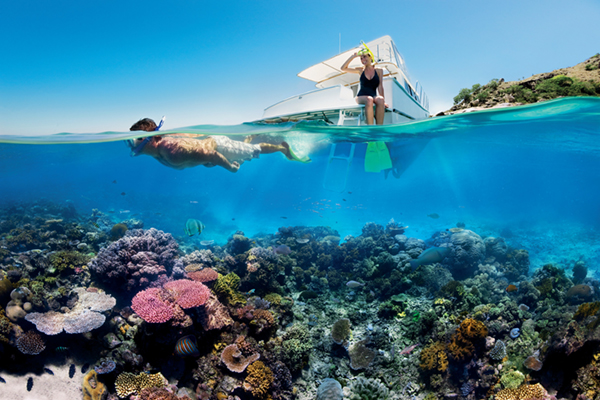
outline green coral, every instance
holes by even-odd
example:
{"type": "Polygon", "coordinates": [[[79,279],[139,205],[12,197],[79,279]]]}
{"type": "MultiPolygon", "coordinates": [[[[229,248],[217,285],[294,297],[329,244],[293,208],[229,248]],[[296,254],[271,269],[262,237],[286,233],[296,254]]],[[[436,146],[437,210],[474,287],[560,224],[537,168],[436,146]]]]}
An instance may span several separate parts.
{"type": "Polygon", "coordinates": [[[503,387],[507,389],[516,389],[524,382],[525,378],[524,374],[518,371],[514,370],[510,370],[502,375],[500,379],[500,383],[502,383],[503,387]]]}
{"type": "Polygon", "coordinates": [[[288,331],[282,337],[283,342],[281,346],[276,347],[275,351],[278,355],[290,369],[292,371],[297,371],[301,370],[307,357],[309,352],[313,348],[308,329],[303,325],[295,324],[286,330],[288,331]]]}
{"type": "Polygon", "coordinates": [[[5,312],[1,307],[0,310],[0,343],[8,343],[8,339],[10,332],[12,328],[12,325],[9,319],[5,316],[5,312]]]}

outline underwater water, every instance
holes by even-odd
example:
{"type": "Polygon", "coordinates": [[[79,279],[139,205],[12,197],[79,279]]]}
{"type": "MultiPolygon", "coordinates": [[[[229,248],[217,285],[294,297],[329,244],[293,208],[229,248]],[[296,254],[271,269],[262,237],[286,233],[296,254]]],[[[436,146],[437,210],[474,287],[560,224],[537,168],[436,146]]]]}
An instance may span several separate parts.
{"type": "MultiPolygon", "coordinates": [[[[39,295],[57,299],[61,306],[70,307],[68,294],[56,295],[57,287],[96,286],[118,299],[114,311],[106,313],[107,323],[90,333],[45,335],[46,353],[24,356],[15,349],[16,333],[3,344],[0,374],[17,398],[45,398],[38,385],[27,391],[24,376],[40,381],[45,357],[57,367],[76,363],[79,381],[81,359],[73,354],[60,354],[50,348],[73,347],[93,366],[102,359],[113,358],[119,372],[158,372],[192,390],[198,398],[316,398],[316,388],[326,378],[335,378],[348,387],[356,374],[385,384],[392,398],[442,398],[442,392],[461,398],[482,398],[495,389],[491,379],[481,371],[489,364],[495,381],[510,379],[497,365],[505,361],[505,371],[526,375],[560,398],[569,398],[590,390],[569,382],[578,376],[561,376],[559,384],[547,377],[557,369],[549,366],[539,372],[524,367],[524,359],[545,347],[548,366],[561,357],[547,350],[551,336],[568,324],[557,317],[540,317],[545,309],[573,315],[580,304],[597,302],[600,271],[600,98],[567,98],[534,105],[441,117],[404,125],[377,127],[333,127],[318,123],[252,124],[225,127],[201,126],[161,131],[165,134],[181,132],[238,136],[253,134],[274,142],[285,140],[299,154],[312,158],[308,164],[286,160],[281,154],[268,154],[244,163],[236,174],[219,167],[171,170],[147,155],[132,157],[123,140],[133,137],[131,132],[109,132],[101,134],[63,134],[46,137],[0,137],[0,235],[4,250],[0,266],[8,281],[10,269],[21,270],[10,279],[15,289],[49,273],[22,260],[37,250],[49,259],[59,251],[74,251],[87,239],[60,237],[69,227],[103,234],[102,240],[78,248],[91,259],[120,238],[109,236],[114,224],[124,223],[130,228],[155,228],[173,236],[182,258],[200,250],[210,250],[215,258],[202,263],[224,275],[236,271],[242,280],[238,290],[248,299],[273,293],[294,299],[292,304],[271,305],[277,321],[269,332],[256,329],[256,318],[235,314],[241,306],[212,288],[238,325],[204,332],[200,323],[167,327],[137,320],[135,341],[143,362],[135,363],[106,344],[106,334],[120,324],[113,320],[143,286],[127,289],[109,284],[93,272],[73,279],[60,274],[39,295]],[[420,251],[440,244],[457,226],[473,232],[490,249],[490,238],[502,238],[509,252],[516,249],[528,252],[528,278],[506,272],[511,262],[486,254],[468,273],[438,260],[431,264],[455,274],[433,287],[424,282],[432,276],[409,268],[405,257],[417,258],[420,251]],[[248,354],[256,350],[273,373],[284,364],[290,372],[290,388],[270,384],[259,390],[248,372],[234,373],[213,359],[239,335],[247,337],[248,354]],[[492,345],[474,343],[475,354],[465,358],[453,357],[451,347],[466,315],[486,325],[489,336],[509,343],[509,328],[522,327],[523,320],[533,321],[525,342],[509,346],[508,361],[494,360],[486,356],[492,345]],[[388,142],[397,174],[365,172],[365,154],[369,140],[388,142]],[[176,341],[189,333],[201,340],[199,356],[220,373],[205,371],[192,360],[171,355],[176,341]],[[303,326],[318,351],[304,348],[303,355],[284,355],[272,348],[284,345],[294,324],[303,326]],[[64,224],[59,233],[30,244],[9,245],[20,229],[49,230],[44,221],[54,219],[64,224]],[[288,248],[259,258],[259,271],[267,265],[280,265],[271,272],[275,287],[252,277],[250,248],[273,249],[282,245],[288,248]],[[357,369],[347,367],[355,342],[371,337],[368,347],[377,354],[371,366],[357,369]],[[425,368],[422,354],[432,342],[447,346],[450,368],[425,368]],[[351,318],[353,330],[349,343],[337,344],[329,339],[337,315],[351,318]],[[479,287],[477,300],[465,301],[461,294],[439,291],[453,281],[467,288],[479,287]],[[536,299],[523,287],[512,297],[503,289],[531,279],[538,292],[536,299]],[[565,294],[574,284],[584,284],[594,293],[575,300],[565,294]],[[183,232],[189,218],[203,222],[202,234],[189,236],[183,232]],[[290,238],[320,241],[310,257],[290,238]],[[401,227],[405,237],[420,240],[417,254],[393,230],[401,227]],[[440,301],[445,312],[424,322],[417,322],[440,301]],[[341,152],[354,148],[354,157],[330,158],[332,145],[341,152]],[[572,279],[577,263],[586,267],[586,281],[572,279]],[[155,354],[139,342],[147,341],[169,349],[155,354]],[[519,315],[516,307],[520,302],[541,312],[519,315]],[[491,303],[501,303],[512,312],[483,310],[491,303]],[[382,252],[393,258],[396,267],[383,269],[382,252]],[[556,281],[548,293],[540,289],[549,277],[556,281]],[[252,240],[248,248],[238,244],[241,235],[252,240]],[[400,351],[417,342],[420,346],[400,356],[400,351]],[[323,266],[325,256],[334,257],[330,265],[323,266]],[[371,308],[370,318],[357,310],[371,308]],[[359,286],[346,285],[346,281],[358,281],[359,286]],[[228,254],[238,260],[225,263],[228,254]],[[17,372],[7,359],[16,360],[17,372]],[[391,297],[406,296],[390,304],[391,297]]],[[[32,311],[59,310],[50,301],[37,300],[32,311]]],[[[36,330],[32,323],[19,317],[10,322],[26,331],[36,330]]],[[[104,378],[108,395],[115,396],[115,375],[104,378]]],[[[598,350],[598,342],[591,339],[586,349],[598,350]]],[[[507,383],[496,390],[521,387],[507,383]]],[[[594,361],[573,363],[580,369],[594,361]]]]}

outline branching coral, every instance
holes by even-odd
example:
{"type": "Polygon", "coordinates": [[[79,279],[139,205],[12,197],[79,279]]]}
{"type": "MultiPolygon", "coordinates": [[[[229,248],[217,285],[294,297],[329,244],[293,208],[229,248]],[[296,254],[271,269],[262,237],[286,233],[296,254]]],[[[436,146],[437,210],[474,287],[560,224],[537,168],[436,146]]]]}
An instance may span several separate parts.
{"type": "Polygon", "coordinates": [[[573,317],[576,320],[582,320],[587,317],[596,315],[600,309],[600,302],[592,302],[588,303],[580,304],[577,310],[573,317]]]}
{"type": "Polygon", "coordinates": [[[475,343],[479,340],[486,337],[488,332],[487,328],[482,322],[471,319],[465,319],[460,325],[455,334],[453,335],[452,340],[448,348],[450,355],[456,360],[462,361],[471,356],[475,349],[475,343]]]}
{"type": "Polygon", "coordinates": [[[226,301],[229,305],[245,304],[246,300],[245,300],[244,296],[239,293],[238,290],[240,283],[240,277],[236,274],[232,272],[224,276],[220,274],[214,285],[214,289],[216,293],[226,301]]]}

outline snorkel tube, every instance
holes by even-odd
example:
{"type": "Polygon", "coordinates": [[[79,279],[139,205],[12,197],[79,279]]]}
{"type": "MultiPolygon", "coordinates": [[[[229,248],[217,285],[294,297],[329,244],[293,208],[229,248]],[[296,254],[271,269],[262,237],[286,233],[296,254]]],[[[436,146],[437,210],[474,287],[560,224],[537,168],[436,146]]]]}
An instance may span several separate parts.
{"type": "MultiPolygon", "coordinates": [[[[130,156],[133,157],[138,155],[139,153],[144,147],[152,138],[152,136],[148,136],[137,146],[131,150],[130,156]]],[[[154,130],[155,131],[159,131],[160,129],[163,125],[166,118],[166,116],[163,116],[158,125],[154,130]]]]}
{"type": "Polygon", "coordinates": [[[370,55],[374,65],[376,63],[374,54],[372,52],[368,47],[364,41],[361,41],[362,47],[363,45],[365,49],[359,51],[358,54],[360,55],[364,54],[368,54],[370,55]]]}

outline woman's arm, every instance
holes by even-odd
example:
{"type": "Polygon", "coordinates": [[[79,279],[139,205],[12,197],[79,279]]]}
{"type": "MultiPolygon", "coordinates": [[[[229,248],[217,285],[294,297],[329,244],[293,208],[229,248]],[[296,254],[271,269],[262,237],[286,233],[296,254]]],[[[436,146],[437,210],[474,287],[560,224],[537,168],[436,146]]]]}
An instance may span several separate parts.
{"type": "Polygon", "coordinates": [[[348,67],[351,61],[359,55],[355,53],[350,56],[342,66],[341,69],[343,72],[352,73],[358,73],[358,74],[362,73],[363,69],[361,68],[350,68],[348,67]]]}
{"type": "Polygon", "coordinates": [[[376,69],[376,72],[379,76],[379,81],[378,92],[380,96],[385,98],[384,92],[383,81],[383,70],[381,69],[376,69]]]}

